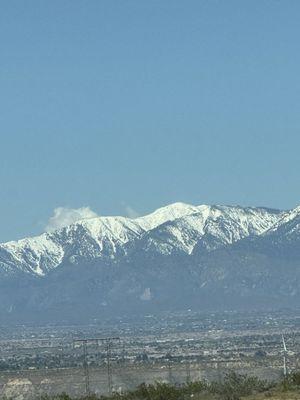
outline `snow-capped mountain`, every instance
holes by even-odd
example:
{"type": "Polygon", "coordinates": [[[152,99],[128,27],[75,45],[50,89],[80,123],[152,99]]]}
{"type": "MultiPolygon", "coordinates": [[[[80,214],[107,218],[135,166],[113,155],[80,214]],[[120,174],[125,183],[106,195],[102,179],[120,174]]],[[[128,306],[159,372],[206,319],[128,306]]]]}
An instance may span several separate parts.
{"type": "Polygon", "coordinates": [[[7,273],[21,271],[43,276],[66,260],[75,264],[100,258],[111,261],[126,255],[131,244],[141,240],[145,250],[154,246],[162,253],[169,253],[174,250],[183,251],[190,254],[201,239],[206,240],[205,245],[208,250],[212,250],[223,245],[227,245],[251,235],[259,235],[268,229],[280,219],[281,213],[277,211],[260,208],[249,208],[222,206],[209,206],[205,205],[195,206],[182,203],[176,203],[157,210],[151,214],[134,219],[119,217],[99,217],[86,219],[50,233],[45,233],[40,236],[7,243],[0,245],[0,268],[7,273]]]}
{"type": "Polygon", "coordinates": [[[211,206],[203,205],[194,208],[193,212],[173,220],[169,220],[153,229],[148,232],[143,238],[145,250],[151,249],[155,249],[159,252],[166,254],[179,250],[191,254],[197,244],[209,251],[214,250],[222,246],[229,245],[246,237],[260,235],[270,228],[280,219],[282,214],[276,210],[271,210],[263,208],[244,208],[236,206],[211,206]]]}
{"type": "Polygon", "coordinates": [[[118,256],[126,254],[125,244],[142,236],[146,231],[156,227],[166,221],[170,221],[188,214],[196,210],[198,208],[180,203],[176,203],[169,206],[158,209],[153,213],[135,220],[122,217],[100,217],[85,219],[53,232],[49,233],[45,233],[37,237],[27,238],[17,241],[0,244],[0,272],[11,273],[18,271],[27,272],[42,276],[52,269],[57,267],[66,259],[74,263],[90,260],[94,258],[104,258],[109,260],[113,260],[118,256]]]}
{"type": "Polygon", "coordinates": [[[209,309],[252,307],[259,308],[270,307],[297,306],[300,302],[300,207],[286,212],[264,208],[247,208],[236,206],[216,206],[204,205],[196,206],[180,203],[176,203],[159,209],[148,215],[134,219],[122,217],[98,217],[82,220],[58,230],[38,236],[0,245],[0,320],[25,321],[83,321],[114,313],[119,315],[125,312],[144,312],[195,307],[205,310],[209,309]]]}
{"type": "Polygon", "coordinates": [[[283,213],[277,222],[268,229],[264,234],[265,236],[269,236],[275,233],[282,238],[289,240],[289,238],[294,238],[300,239],[300,205],[290,211],[283,213]]]}
{"type": "Polygon", "coordinates": [[[66,259],[74,263],[100,257],[113,260],[118,255],[124,255],[124,244],[140,236],[144,231],[140,225],[132,220],[122,217],[103,217],[83,220],[50,233],[45,233],[40,236],[7,243],[0,245],[0,267],[6,271],[13,270],[14,268],[39,275],[44,275],[49,271],[57,267],[66,259]]]}
{"type": "Polygon", "coordinates": [[[147,231],[157,227],[157,226],[161,225],[166,222],[175,220],[176,219],[195,213],[199,211],[199,209],[205,208],[208,206],[195,206],[186,204],[184,203],[178,202],[158,209],[152,213],[148,215],[135,219],[135,223],[136,222],[147,231]]]}

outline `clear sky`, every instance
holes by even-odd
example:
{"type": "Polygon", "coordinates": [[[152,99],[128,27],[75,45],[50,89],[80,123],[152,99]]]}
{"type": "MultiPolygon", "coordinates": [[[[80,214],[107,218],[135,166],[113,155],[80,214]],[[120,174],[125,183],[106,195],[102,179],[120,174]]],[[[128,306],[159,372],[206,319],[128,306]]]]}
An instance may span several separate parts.
{"type": "Polygon", "coordinates": [[[0,222],[0,242],[42,232],[56,207],[80,208],[84,206],[101,215],[130,213],[131,209],[142,214],[171,202],[258,205],[289,209],[300,203],[300,4],[298,0],[279,1],[249,0],[243,1],[187,0],[68,0],[34,1],[2,0],[0,12],[0,222]]]}

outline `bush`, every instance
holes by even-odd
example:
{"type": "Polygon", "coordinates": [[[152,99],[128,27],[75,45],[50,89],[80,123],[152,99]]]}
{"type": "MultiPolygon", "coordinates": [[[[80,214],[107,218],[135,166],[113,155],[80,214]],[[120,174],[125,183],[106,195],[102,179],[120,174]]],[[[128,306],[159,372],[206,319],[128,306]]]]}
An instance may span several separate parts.
{"type": "Polygon", "coordinates": [[[290,378],[292,382],[295,386],[300,386],[300,372],[293,372],[295,373],[291,374],[290,378]]]}
{"type": "Polygon", "coordinates": [[[281,387],[284,391],[291,390],[295,389],[300,387],[300,372],[295,372],[288,375],[283,379],[281,383],[281,387]]]}
{"type": "Polygon", "coordinates": [[[260,392],[266,391],[270,386],[264,381],[259,380],[257,377],[250,377],[246,375],[238,374],[234,372],[229,372],[225,377],[223,383],[218,383],[214,382],[211,386],[212,391],[220,395],[222,400],[239,400],[243,396],[247,396],[255,393],[260,392]]]}
{"type": "MultiPolygon", "coordinates": [[[[134,390],[121,394],[115,393],[110,396],[99,396],[93,395],[76,398],[76,400],[191,400],[193,398],[199,400],[203,399],[236,400],[240,400],[242,397],[261,392],[265,392],[266,397],[271,396],[271,392],[267,391],[271,388],[282,390],[298,390],[300,387],[300,372],[296,372],[287,376],[284,380],[276,385],[270,384],[255,377],[231,372],[225,375],[223,382],[220,383],[216,382],[210,383],[203,381],[197,381],[186,384],[178,385],[173,385],[159,382],[149,385],[143,384],[139,386],[134,390]]],[[[52,396],[42,396],[39,400],[75,400],[66,394],[52,396]]]]}

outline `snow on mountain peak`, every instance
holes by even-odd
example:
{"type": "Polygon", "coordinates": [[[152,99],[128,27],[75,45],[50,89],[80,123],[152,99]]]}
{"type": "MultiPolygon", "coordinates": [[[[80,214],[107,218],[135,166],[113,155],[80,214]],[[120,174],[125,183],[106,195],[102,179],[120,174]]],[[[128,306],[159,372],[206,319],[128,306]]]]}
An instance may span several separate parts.
{"type": "Polygon", "coordinates": [[[196,206],[191,205],[179,202],[177,202],[170,205],[165,206],[158,209],[152,213],[142,217],[140,217],[134,220],[140,225],[143,229],[148,230],[152,229],[168,221],[172,221],[183,216],[191,214],[198,211],[196,206]]]}
{"type": "Polygon", "coordinates": [[[179,202],[158,209],[151,214],[133,219],[122,217],[99,217],[84,219],[55,231],[37,237],[24,239],[19,241],[0,244],[0,272],[21,271],[43,276],[64,262],[74,264],[90,260],[100,259],[114,261],[127,254],[128,248],[127,243],[134,243],[144,237],[148,237],[162,249],[176,248],[190,254],[201,238],[214,238],[211,242],[207,241],[206,245],[207,249],[214,249],[219,244],[229,244],[248,236],[261,234],[277,222],[279,218],[280,213],[260,208],[244,208],[236,206],[213,206],[205,205],[195,206],[179,202]]]}
{"type": "Polygon", "coordinates": [[[265,232],[265,236],[270,235],[274,233],[287,237],[293,235],[296,231],[298,236],[299,234],[300,236],[300,206],[297,206],[297,207],[291,210],[281,213],[281,218],[277,219],[279,220],[265,232]]]}
{"type": "Polygon", "coordinates": [[[63,257],[63,252],[61,246],[53,241],[51,237],[47,232],[37,237],[27,238],[21,240],[8,242],[0,245],[0,270],[2,268],[7,271],[14,271],[17,265],[20,271],[32,273],[41,276],[45,275],[46,271],[59,265],[63,257]]]}
{"type": "Polygon", "coordinates": [[[253,235],[260,235],[277,221],[279,217],[278,211],[273,211],[260,208],[244,208],[237,206],[210,206],[203,205],[193,208],[191,213],[187,213],[180,218],[167,221],[151,231],[147,234],[148,238],[144,248],[148,250],[154,248],[158,251],[164,254],[169,254],[173,251],[181,250],[189,254],[192,253],[197,243],[202,240],[204,247],[208,250],[213,250],[220,246],[231,244],[246,237],[253,235]]]}
{"type": "Polygon", "coordinates": [[[144,231],[138,224],[131,220],[124,217],[96,217],[78,221],[73,224],[50,233],[45,233],[39,236],[6,243],[0,245],[0,268],[9,269],[13,269],[17,266],[23,271],[42,276],[52,269],[56,267],[66,258],[73,263],[83,258],[87,259],[105,256],[112,258],[122,247],[125,243],[141,235],[144,231]]]}

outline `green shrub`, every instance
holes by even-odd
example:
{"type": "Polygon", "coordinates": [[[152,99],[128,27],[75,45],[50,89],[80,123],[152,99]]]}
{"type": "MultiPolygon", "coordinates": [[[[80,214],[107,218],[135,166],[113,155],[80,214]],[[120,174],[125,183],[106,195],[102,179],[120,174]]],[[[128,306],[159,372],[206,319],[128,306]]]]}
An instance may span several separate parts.
{"type": "Polygon", "coordinates": [[[281,383],[281,389],[285,391],[292,390],[300,387],[300,372],[294,372],[284,377],[284,378],[281,383]]]}
{"type": "Polygon", "coordinates": [[[193,398],[199,400],[203,399],[236,400],[240,400],[242,397],[265,391],[266,397],[271,394],[268,390],[271,388],[282,390],[298,390],[300,387],[300,372],[296,372],[287,376],[284,380],[276,385],[268,383],[257,378],[233,372],[228,372],[221,383],[215,382],[210,383],[203,381],[197,381],[179,385],[174,385],[158,382],[150,385],[142,384],[134,390],[123,393],[124,394],[115,393],[109,396],[102,396],[90,395],[74,399],[64,393],[60,395],[52,396],[42,396],[39,400],[190,400],[193,398]]]}
{"type": "Polygon", "coordinates": [[[300,372],[295,372],[291,374],[290,378],[293,384],[297,386],[300,386],[300,372]]]}
{"type": "Polygon", "coordinates": [[[238,374],[234,372],[229,372],[225,377],[222,383],[218,383],[214,382],[211,386],[211,391],[219,394],[222,400],[239,400],[243,396],[247,396],[258,392],[262,392],[268,389],[269,385],[264,381],[259,380],[257,377],[252,377],[242,374],[238,374]]]}

